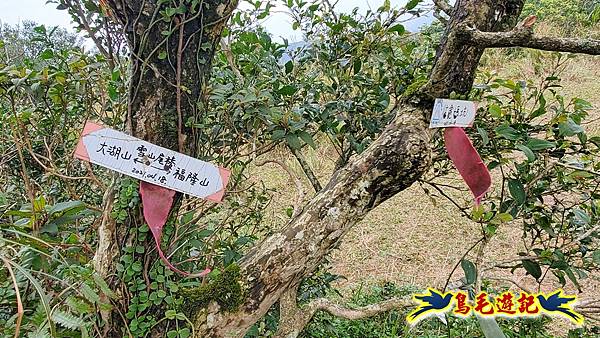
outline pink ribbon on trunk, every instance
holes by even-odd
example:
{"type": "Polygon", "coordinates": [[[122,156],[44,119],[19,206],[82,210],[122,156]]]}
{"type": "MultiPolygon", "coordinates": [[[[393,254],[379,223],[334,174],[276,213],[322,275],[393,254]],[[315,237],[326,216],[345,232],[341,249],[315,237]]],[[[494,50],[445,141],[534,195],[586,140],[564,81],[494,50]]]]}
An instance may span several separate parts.
{"type": "Polygon", "coordinates": [[[449,157],[452,161],[462,177],[469,187],[475,198],[475,204],[479,205],[484,195],[489,189],[491,185],[491,177],[488,169],[481,159],[477,151],[473,146],[471,141],[466,134],[463,128],[455,127],[450,127],[444,129],[444,140],[449,157]]]}
{"type": "Polygon", "coordinates": [[[154,237],[158,253],[162,261],[172,270],[182,275],[190,277],[203,277],[211,271],[208,267],[199,274],[191,274],[180,270],[173,266],[165,256],[161,248],[161,237],[163,228],[168,218],[176,191],[142,181],[140,183],[140,192],[142,201],[144,217],[154,237]]]}

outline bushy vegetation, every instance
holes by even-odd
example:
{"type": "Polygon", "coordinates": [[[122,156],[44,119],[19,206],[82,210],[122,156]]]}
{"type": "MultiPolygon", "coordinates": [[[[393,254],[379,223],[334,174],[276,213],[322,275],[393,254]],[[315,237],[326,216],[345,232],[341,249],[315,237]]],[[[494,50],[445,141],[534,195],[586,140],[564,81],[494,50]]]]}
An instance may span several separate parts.
{"type": "MultiPolygon", "coordinates": [[[[211,266],[214,270],[205,280],[181,278],[157,260],[147,224],[137,224],[122,234],[116,274],[104,278],[95,273],[93,257],[99,240],[96,231],[103,214],[110,214],[115,223],[128,224],[141,212],[137,182],[73,159],[72,154],[85,120],[95,120],[123,131],[127,125],[128,56],[118,45],[111,56],[83,51],[76,36],[45,26],[4,27],[0,38],[0,151],[3,155],[0,170],[0,257],[5,265],[0,274],[0,334],[7,337],[20,333],[32,337],[56,336],[71,337],[101,336],[111,311],[125,323],[122,334],[141,338],[161,331],[168,337],[189,337],[195,331],[188,316],[190,306],[203,306],[214,300],[229,311],[236,308],[245,291],[238,281],[236,264],[252,245],[282,224],[266,216],[273,194],[260,179],[249,179],[257,158],[276,148],[295,155],[309,178],[312,169],[302,162],[303,148],[329,147],[339,168],[366,149],[391,119],[394,106],[414,93],[427,81],[440,31],[433,27],[418,34],[404,30],[401,14],[422,14],[418,1],[410,1],[404,10],[392,8],[389,2],[369,12],[336,13],[323,2],[282,1],[307,41],[298,46],[276,41],[255,23],[268,16],[273,6],[267,1],[256,1],[233,16],[213,65],[213,77],[205,93],[209,100],[200,121],[185,121],[197,132],[200,158],[232,168],[233,176],[225,202],[217,205],[189,198],[178,201],[184,207],[167,223],[163,236],[164,250],[188,272],[211,266]],[[23,318],[15,314],[15,304],[23,305],[23,318]]],[[[477,120],[469,133],[488,168],[500,172],[500,182],[480,207],[454,202],[464,217],[480,224],[482,230],[466,240],[487,244],[501,227],[512,221],[522,228],[524,247],[509,269],[526,271],[541,285],[547,278],[581,289],[581,281],[600,268],[597,224],[600,218],[598,184],[600,137],[586,134],[585,123],[593,109],[587,101],[561,95],[560,72],[570,57],[550,53],[539,59],[539,70],[548,74],[540,84],[526,79],[505,79],[483,71],[468,98],[481,102],[477,120]]],[[[395,311],[362,321],[345,321],[320,312],[303,334],[308,337],[482,336],[475,321],[450,318],[448,327],[435,319],[409,331],[403,312],[395,311]]],[[[533,1],[528,9],[542,17],[594,23],[598,6],[588,1],[585,8],[570,2],[533,1]]],[[[439,199],[449,196],[445,178],[454,172],[439,135],[434,138],[436,164],[420,183],[424,191],[439,199]]],[[[348,305],[359,306],[396,296],[407,296],[419,287],[367,286],[354,292],[348,305]]],[[[300,287],[299,303],[333,294],[330,284],[338,278],[321,269],[300,287]]],[[[508,336],[544,336],[545,319],[533,321],[500,321],[508,336]]],[[[162,1],[160,15],[167,20],[181,10],[194,10],[193,3],[162,1]]],[[[266,335],[274,333],[276,309],[249,334],[266,335]]],[[[106,13],[89,1],[84,1],[86,12],[102,27],[106,13]]],[[[475,275],[477,255],[465,253],[464,276],[475,275]]],[[[119,41],[116,31],[108,31],[101,44],[119,41]]],[[[475,290],[476,280],[466,277],[461,288],[475,290]]],[[[298,206],[290,204],[288,213],[277,216],[287,222],[298,206]]],[[[65,1],[58,1],[61,7],[78,16],[65,1]]]]}
{"type": "Polygon", "coordinates": [[[592,26],[597,24],[600,19],[600,2],[596,0],[569,0],[565,1],[553,0],[534,0],[532,1],[527,1],[523,10],[523,16],[536,15],[540,20],[549,22],[558,25],[565,25],[570,27],[585,26],[592,26]]]}

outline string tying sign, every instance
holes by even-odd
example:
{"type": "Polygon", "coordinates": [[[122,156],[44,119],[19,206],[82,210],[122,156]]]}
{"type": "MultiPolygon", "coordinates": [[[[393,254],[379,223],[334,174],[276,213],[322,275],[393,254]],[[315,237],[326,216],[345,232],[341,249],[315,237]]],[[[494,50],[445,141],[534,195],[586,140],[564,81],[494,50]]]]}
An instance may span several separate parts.
{"type": "Polygon", "coordinates": [[[430,128],[444,128],[444,140],[448,155],[473,194],[474,196],[476,205],[479,205],[484,195],[489,189],[491,185],[491,177],[489,171],[466,134],[463,128],[472,126],[475,116],[477,108],[477,103],[470,101],[441,99],[437,98],[435,102],[430,124],[430,128]]]}
{"type": "Polygon", "coordinates": [[[142,200],[144,217],[154,237],[159,255],[167,266],[178,273],[188,276],[202,276],[208,273],[209,269],[195,275],[184,272],[174,267],[165,256],[160,247],[160,241],[162,230],[170,212],[176,191],[218,202],[222,200],[230,174],[229,170],[147,142],[113,129],[88,121],[85,126],[75,152],[75,157],[116,171],[140,180],[140,193],[142,200]]]}

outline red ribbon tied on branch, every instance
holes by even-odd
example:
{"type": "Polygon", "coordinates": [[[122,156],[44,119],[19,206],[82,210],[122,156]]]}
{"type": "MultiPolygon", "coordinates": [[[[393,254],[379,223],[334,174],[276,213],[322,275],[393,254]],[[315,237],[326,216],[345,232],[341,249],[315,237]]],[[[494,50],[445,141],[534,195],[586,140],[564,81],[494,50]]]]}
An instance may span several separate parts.
{"type": "Polygon", "coordinates": [[[140,192],[142,201],[144,217],[154,237],[159,256],[164,263],[172,270],[182,275],[190,277],[203,277],[211,271],[208,267],[199,274],[191,274],[180,270],[171,264],[161,249],[161,237],[163,228],[168,218],[176,192],[173,190],[142,181],[140,183],[140,192]]]}
{"type": "Polygon", "coordinates": [[[475,204],[479,205],[484,195],[489,189],[491,185],[491,177],[488,168],[483,162],[480,156],[465,132],[463,128],[457,127],[450,127],[444,129],[444,139],[447,151],[450,158],[475,197],[475,204]]]}

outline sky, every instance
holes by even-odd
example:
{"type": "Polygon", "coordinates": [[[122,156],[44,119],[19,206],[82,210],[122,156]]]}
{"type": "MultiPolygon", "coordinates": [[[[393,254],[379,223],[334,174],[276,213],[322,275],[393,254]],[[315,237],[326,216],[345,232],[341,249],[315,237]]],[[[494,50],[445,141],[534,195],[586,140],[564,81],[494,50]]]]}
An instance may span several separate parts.
{"type": "MultiPolygon", "coordinates": [[[[66,11],[56,10],[56,4],[46,4],[46,0],[0,0],[0,22],[13,25],[25,20],[31,20],[49,26],[59,26],[73,30],[72,28],[70,17],[66,11]]],[[[272,13],[269,17],[264,20],[263,24],[270,33],[276,38],[285,38],[292,42],[300,41],[303,37],[296,31],[292,30],[290,19],[285,13],[272,13]]],[[[336,8],[341,12],[348,12],[357,6],[363,13],[370,8],[376,9],[383,4],[384,0],[339,0],[336,8]]],[[[410,30],[415,30],[422,24],[432,20],[425,17],[417,20],[409,22],[404,25],[410,30]]],[[[392,7],[402,7],[407,1],[401,0],[391,0],[392,7]]]]}

